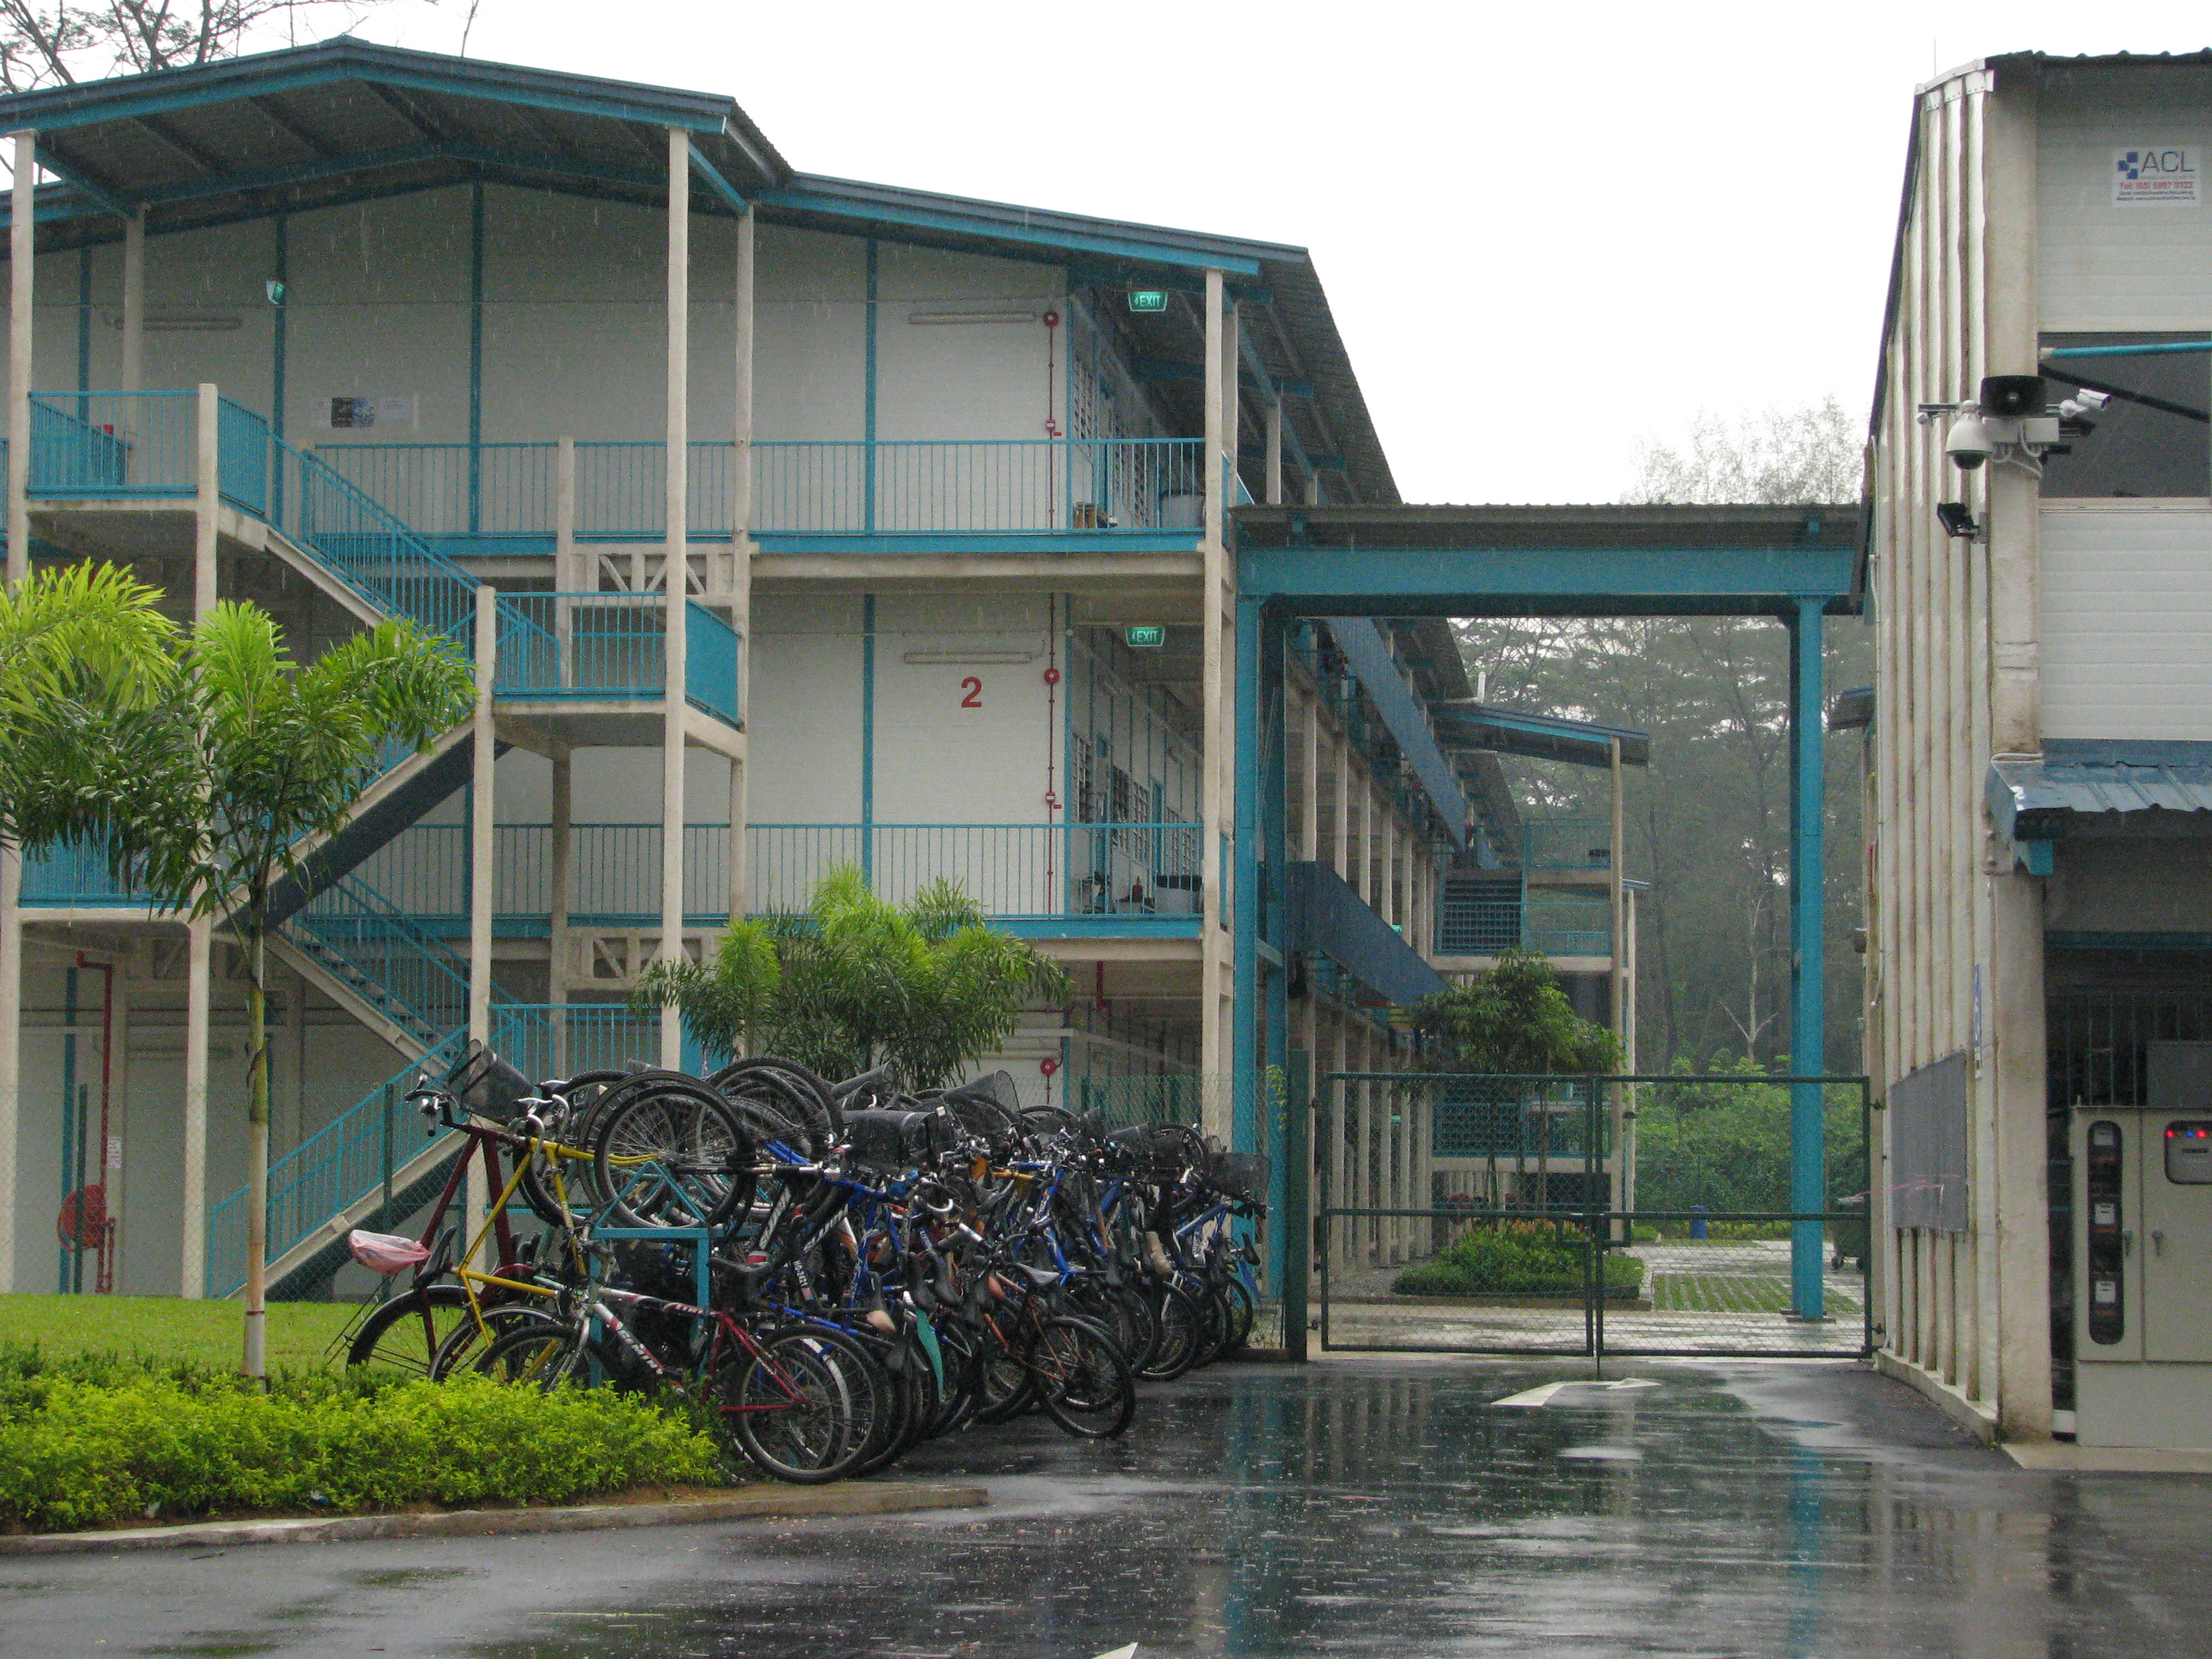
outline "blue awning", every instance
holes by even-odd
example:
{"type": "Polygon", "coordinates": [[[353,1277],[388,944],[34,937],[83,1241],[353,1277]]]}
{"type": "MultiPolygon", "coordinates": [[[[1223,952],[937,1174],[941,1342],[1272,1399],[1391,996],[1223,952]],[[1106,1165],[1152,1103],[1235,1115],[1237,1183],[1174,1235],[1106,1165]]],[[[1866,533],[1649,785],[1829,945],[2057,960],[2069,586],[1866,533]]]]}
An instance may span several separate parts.
{"type": "Polygon", "coordinates": [[[2187,813],[2212,812],[2212,744],[2191,742],[2082,742],[2053,739],[2040,756],[1998,757],[1990,765],[1984,792],[1996,828],[2014,842],[2058,840],[2075,815],[2127,814],[2152,811],[2187,813]]]}
{"type": "Polygon", "coordinates": [[[1391,644],[1380,624],[1369,617],[1326,617],[1337,644],[1455,842],[1465,847],[1468,807],[1454,769],[1438,745],[1419,705],[1401,674],[1391,644]]]}

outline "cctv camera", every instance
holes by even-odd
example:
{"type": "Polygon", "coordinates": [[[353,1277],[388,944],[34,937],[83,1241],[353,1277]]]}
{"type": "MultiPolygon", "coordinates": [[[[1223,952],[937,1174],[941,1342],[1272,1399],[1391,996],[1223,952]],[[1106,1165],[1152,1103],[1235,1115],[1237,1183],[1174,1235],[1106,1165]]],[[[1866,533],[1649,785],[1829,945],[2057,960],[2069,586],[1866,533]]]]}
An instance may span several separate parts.
{"type": "Polygon", "coordinates": [[[1946,452],[1950,459],[1962,470],[1977,469],[1996,454],[1997,445],[1987,424],[1978,411],[1970,409],[1953,422],[1947,437],[1946,452]]]}
{"type": "Polygon", "coordinates": [[[2109,404],[2112,396],[2108,393],[2081,388],[2076,390],[2057,405],[2057,412],[2062,419],[2078,420],[2083,416],[2101,411],[2109,404]]]}

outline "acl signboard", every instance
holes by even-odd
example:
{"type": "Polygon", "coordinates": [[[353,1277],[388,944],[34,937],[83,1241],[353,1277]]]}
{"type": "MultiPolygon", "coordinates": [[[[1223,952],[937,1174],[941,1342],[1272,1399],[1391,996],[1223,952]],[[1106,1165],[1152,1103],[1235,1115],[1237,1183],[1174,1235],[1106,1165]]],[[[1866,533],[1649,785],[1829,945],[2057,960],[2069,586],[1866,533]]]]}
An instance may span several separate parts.
{"type": "Polygon", "coordinates": [[[2200,146],[2146,146],[2115,149],[2112,204],[2117,206],[2161,205],[2194,207],[2198,206],[2202,152],[2200,146]]]}

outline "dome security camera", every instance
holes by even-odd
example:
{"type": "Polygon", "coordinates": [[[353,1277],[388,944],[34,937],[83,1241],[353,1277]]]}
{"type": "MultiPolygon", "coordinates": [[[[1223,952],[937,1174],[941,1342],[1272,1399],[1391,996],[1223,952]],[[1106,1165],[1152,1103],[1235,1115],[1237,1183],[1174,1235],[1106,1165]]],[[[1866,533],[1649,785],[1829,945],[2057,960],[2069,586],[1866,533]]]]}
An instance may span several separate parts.
{"type": "Polygon", "coordinates": [[[1945,446],[1947,455],[1960,468],[1969,471],[1978,468],[1994,457],[1999,446],[1990,425],[1977,409],[1968,408],[1960,415],[1948,429],[1945,446]]]}

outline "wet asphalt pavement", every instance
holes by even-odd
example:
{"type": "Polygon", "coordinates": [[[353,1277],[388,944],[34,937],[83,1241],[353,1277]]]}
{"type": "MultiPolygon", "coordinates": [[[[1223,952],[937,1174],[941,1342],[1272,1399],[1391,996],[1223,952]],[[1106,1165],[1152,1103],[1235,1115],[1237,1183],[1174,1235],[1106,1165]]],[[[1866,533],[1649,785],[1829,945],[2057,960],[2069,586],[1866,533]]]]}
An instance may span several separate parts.
{"type": "Polygon", "coordinates": [[[1040,1418],[923,1449],[900,1473],[987,1482],[990,1511],[483,1539],[272,1547],[0,1561],[0,1656],[470,1656],[473,1659],[1085,1659],[1134,1640],[1146,1656],[1652,1655],[2114,1659],[2212,1655],[2212,1478],[2032,1475],[1960,1434],[1911,1394],[1852,1365],[1624,1364],[1656,1388],[1565,1394],[1541,1409],[1493,1407],[1494,1399],[1577,1372],[1564,1366],[1339,1357],[1306,1369],[1235,1365],[1146,1392],[1136,1426],[1115,1445],[1073,1443],[1040,1418]]]}

